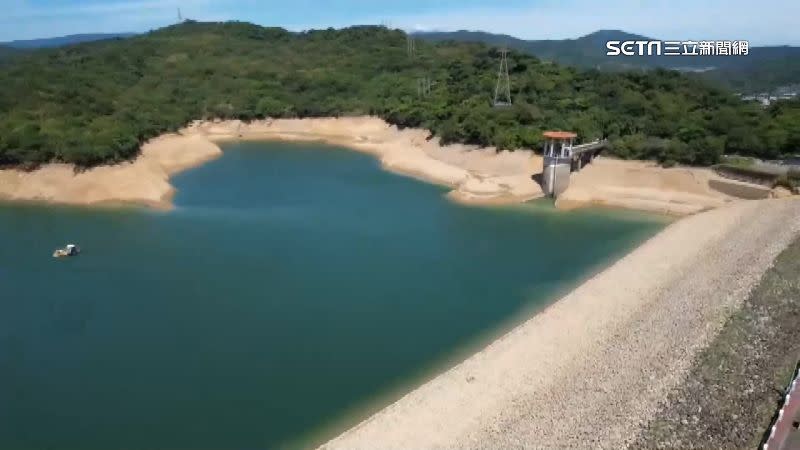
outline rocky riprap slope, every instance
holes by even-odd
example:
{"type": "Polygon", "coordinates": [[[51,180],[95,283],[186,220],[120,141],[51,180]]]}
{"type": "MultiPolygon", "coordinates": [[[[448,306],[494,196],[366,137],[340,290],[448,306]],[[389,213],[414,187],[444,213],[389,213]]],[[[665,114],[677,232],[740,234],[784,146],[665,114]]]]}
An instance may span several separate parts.
{"type": "Polygon", "coordinates": [[[763,438],[778,404],[782,401],[785,388],[800,355],[800,238],[780,255],[742,306],[727,322],[717,338],[698,356],[684,384],[672,392],[655,418],[639,437],[634,447],[651,448],[756,448],[763,438]]]}

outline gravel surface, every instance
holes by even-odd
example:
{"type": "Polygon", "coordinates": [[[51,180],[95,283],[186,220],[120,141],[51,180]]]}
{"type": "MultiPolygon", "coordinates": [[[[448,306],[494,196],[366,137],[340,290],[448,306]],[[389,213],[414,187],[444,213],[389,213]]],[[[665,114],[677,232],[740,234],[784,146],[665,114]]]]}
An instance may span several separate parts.
{"type": "Polygon", "coordinates": [[[685,382],[671,393],[654,419],[640,434],[634,446],[642,448],[757,448],[768,429],[800,356],[800,239],[796,239],[775,261],[738,312],[732,315],[714,341],[698,355],[685,382]]]}
{"type": "Polygon", "coordinates": [[[321,448],[621,448],[633,443],[641,427],[651,420],[672,389],[682,383],[695,355],[713,339],[728,317],[742,304],[774,259],[800,232],[800,200],[770,200],[754,202],[742,202],[680,220],[540,313],[457,366],[431,380],[372,417],[328,443],[321,448]]]}

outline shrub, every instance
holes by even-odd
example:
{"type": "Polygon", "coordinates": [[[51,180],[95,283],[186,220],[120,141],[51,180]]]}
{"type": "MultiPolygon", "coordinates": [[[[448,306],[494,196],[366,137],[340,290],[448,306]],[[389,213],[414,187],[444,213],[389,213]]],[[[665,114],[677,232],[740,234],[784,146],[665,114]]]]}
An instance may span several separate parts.
{"type": "Polygon", "coordinates": [[[726,156],[722,158],[722,163],[727,165],[741,167],[745,168],[752,167],[754,163],[754,159],[749,157],[733,156],[726,156]]]}

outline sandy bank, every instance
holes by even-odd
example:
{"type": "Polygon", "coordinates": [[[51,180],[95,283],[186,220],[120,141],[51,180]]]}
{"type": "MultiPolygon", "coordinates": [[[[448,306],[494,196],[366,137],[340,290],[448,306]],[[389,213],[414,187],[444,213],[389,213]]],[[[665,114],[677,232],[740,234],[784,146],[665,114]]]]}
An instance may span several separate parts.
{"type": "Polygon", "coordinates": [[[65,164],[50,164],[32,172],[24,172],[16,170],[0,170],[0,199],[10,200],[41,201],[69,204],[133,203],[169,208],[173,188],[169,181],[171,175],[222,155],[218,146],[199,136],[184,136],[176,134],[168,134],[152,140],[143,145],[141,154],[135,161],[93,168],[82,172],[76,172],[74,166],[65,164]]]}
{"type": "Polygon", "coordinates": [[[652,162],[636,161],[625,161],[601,157],[581,170],[571,175],[569,188],[558,198],[556,203],[559,208],[568,209],[589,204],[595,204],[612,206],[678,215],[684,215],[722,206],[735,198],[712,188],[710,183],[713,179],[727,183],[731,181],[722,179],[711,170],[703,168],[689,168],[683,167],[663,168],[652,162]]]}
{"type": "MultiPolygon", "coordinates": [[[[542,158],[527,150],[497,152],[494,148],[479,148],[463,145],[442,145],[425,130],[396,128],[375,117],[349,117],[341,118],[264,120],[247,123],[239,121],[197,121],[176,133],[157,138],[143,145],[141,155],[133,162],[95,168],[77,174],[70,165],[52,164],[30,173],[13,170],[0,170],[0,200],[36,200],[72,204],[92,204],[114,202],[129,202],[168,207],[173,189],[169,182],[170,175],[218,156],[222,153],[215,143],[232,140],[322,141],[369,153],[378,158],[385,169],[452,188],[448,196],[455,201],[476,204],[514,203],[542,197],[541,187],[532,177],[542,172],[542,158]]],[[[652,164],[600,159],[572,177],[571,185],[556,204],[565,209],[593,203],[677,214],[688,214],[722,205],[732,198],[709,188],[709,180],[717,176],[707,169],[661,169],[652,164]]]]}
{"type": "Polygon", "coordinates": [[[716,334],[727,316],[739,306],[773,260],[800,232],[800,200],[781,199],[737,203],[686,218],[673,224],[606,270],[475,355],[413,391],[387,408],[322,447],[326,449],[411,448],[619,448],[626,446],[642,426],[650,420],[667,393],[683,379],[694,355],[716,334]]]}
{"type": "Polygon", "coordinates": [[[541,167],[541,158],[530,151],[498,152],[493,148],[481,148],[463,145],[441,145],[438,138],[430,138],[429,131],[416,129],[399,129],[377,118],[369,117],[349,117],[345,118],[300,119],[278,119],[245,123],[237,121],[213,122],[195,122],[181,132],[188,136],[201,136],[216,142],[236,139],[255,140],[316,141],[343,146],[374,155],[386,170],[414,177],[453,189],[449,195],[453,199],[469,203],[512,203],[542,197],[542,189],[530,176],[537,163],[541,167]]]}
{"type": "Polygon", "coordinates": [[[169,183],[169,175],[199,164],[222,154],[215,142],[240,139],[249,140],[319,141],[345,146],[375,155],[386,169],[453,188],[451,198],[470,203],[507,203],[529,200],[543,195],[539,185],[530,178],[530,167],[539,158],[530,151],[498,152],[491,148],[482,149],[460,145],[441,147],[437,139],[429,139],[429,132],[422,130],[400,130],[377,118],[365,117],[348,118],[267,120],[248,123],[236,121],[195,122],[176,133],[157,138],[143,145],[141,155],[133,162],[95,168],[76,174],[73,165],[51,164],[29,173],[13,170],[0,170],[0,199],[45,201],[70,204],[92,204],[112,202],[130,202],[168,207],[173,188],[169,183]]]}

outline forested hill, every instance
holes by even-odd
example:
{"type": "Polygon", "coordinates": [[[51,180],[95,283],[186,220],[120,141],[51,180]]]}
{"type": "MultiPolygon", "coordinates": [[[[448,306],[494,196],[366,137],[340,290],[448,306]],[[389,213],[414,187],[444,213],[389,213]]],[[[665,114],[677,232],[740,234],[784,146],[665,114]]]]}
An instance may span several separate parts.
{"type": "Polygon", "coordinates": [[[90,42],[113,39],[120,39],[130,37],[134,35],[133,33],[95,33],[91,34],[76,34],[57,37],[34,39],[18,40],[0,43],[3,46],[19,49],[26,49],[49,48],[58,47],[86,42],[90,42]]]}
{"type": "Polygon", "coordinates": [[[609,136],[618,155],[695,164],[713,164],[723,152],[776,156],[793,150],[800,140],[796,117],[800,107],[784,105],[781,110],[765,111],[675,72],[608,74],[563,67],[515,52],[509,55],[514,107],[492,108],[499,55],[495,49],[475,43],[417,43],[416,56],[408,57],[405,33],[380,27],[363,27],[295,33],[243,23],[185,23],[127,39],[86,43],[62,48],[41,50],[19,56],[0,68],[0,164],[35,164],[47,161],[64,161],[90,165],[132,158],[143,141],[166,131],[173,131],[198,118],[240,118],[329,116],[374,114],[400,126],[426,127],[445,140],[496,146],[501,148],[538,147],[542,129],[575,129],[584,140],[609,136]],[[419,96],[419,80],[426,77],[432,81],[428,96],[419,96]]]}
{"type": "Polygon", "coordinates": [[[459,42],[482,42],[490,45],[506,47],[531,54],[541,59],[583,68],[599,68],[613,70],[618,70],[630,68],[650,67],[645,57],[632,56],[623,58],[619,57],[607,57],[606,52],[606,41],[611,40],[625,41],[630,40],[650,40],[650,38],[617,30],[602,30],[574,39],[548,40],[526,40],[503,34],[497,34],[479,31],[471,31],[462,30],[450,32],[423,32],[415,33],[416,38],[434,42],[452,41],[459,42]]]}
{"type": "Polygon", "coordinates": [[[447,41],[470,42],[482,42],[492,45],[501,45],[537,56],[542,59],[583,68],[595,68],[611,71],[652,69],[656,67],[686,71],[697,71],[696,76],[709,80],[731,89],[744,92],[770,91],[781,86],[800,84],[800,47],[782,46],[751,47],[747,56],[722,57],[718,56],[667,56],[663,55],[612,57],[606,55],[606,42],[611,40],[624,41],[648,41],[654,38],[615,30],[600,30],[575,39],[551,40],[524,40],[506,35],[464,30],[453,32],[431,32],[415,33],[418,38],[435,42],[447,41]]]}
{"type": "Polygon", "coordinates": [[[21,54],[27,51],[31,51],[42,48],[52,48],[65,46],[82,43],[113,39],[121,39],[133,36],[133,33],[113,33],[103,34],[97,33],[95,34],[79,34],[48,38],[22,40],[18,40],[7,42],[0,42],[0,64],[7,63],[10,58],[21,54]]]}
{"type": "Polygon", "coordinates": [[[19,53],[19,51],[18,50],[8,46],[0,45],[0,62],[13,56],[19,53]]]}

